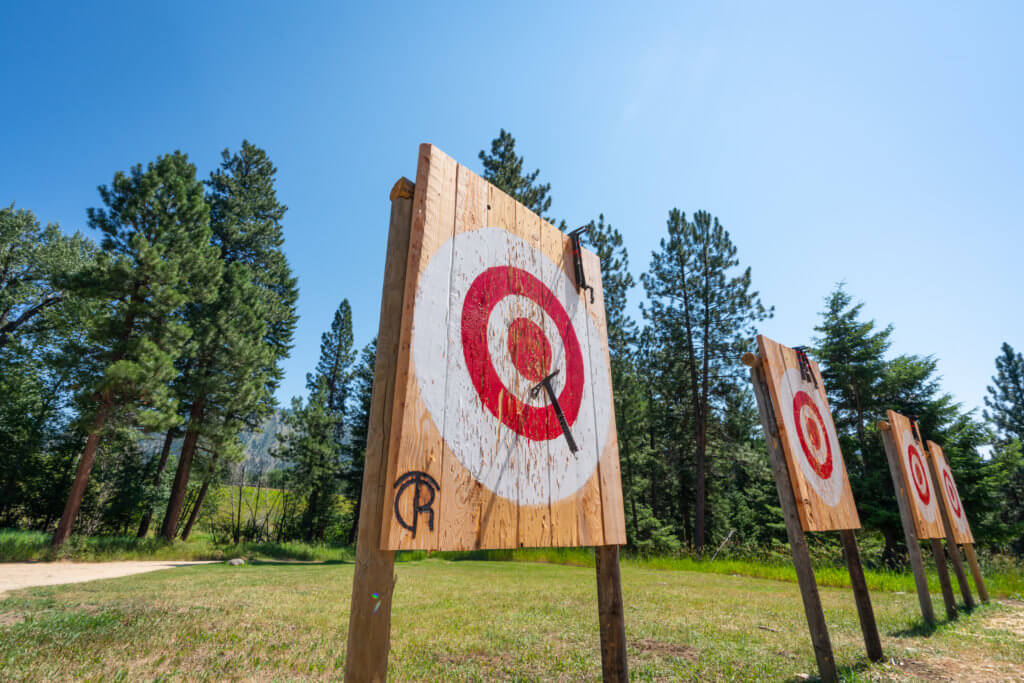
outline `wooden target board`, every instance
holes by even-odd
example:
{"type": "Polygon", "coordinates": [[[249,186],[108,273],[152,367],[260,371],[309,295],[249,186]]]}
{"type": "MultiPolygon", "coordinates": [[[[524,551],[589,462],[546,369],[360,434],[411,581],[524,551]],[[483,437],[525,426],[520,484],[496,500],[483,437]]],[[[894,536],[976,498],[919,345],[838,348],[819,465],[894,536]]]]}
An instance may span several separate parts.
{"type": "Polygon", "coordinates": [[[916,533],[919,539],[945,539],[945,533],[938,506],[938,493],[933,485],[926,459],[927,455],[924,447],[915,436],[913,425],[907,417],[890,410],[887,416],[898,456],[898,460],[906,490],[905,494],[910,502],[909,508],[913,519],[916,533]]]}
{"type": "Polygon", "coordinates": [[[621,545],[626,540],[603,297],[598,256],[581,249],[582,265],[594,297],[576,288],[572,241],[562,232],[430,144],[420,146],[406,274],[380,543],[383,550],[416,549],[445,550],[554,546],[621,545]],[[551,373],[550,390],[541,383],[551,373]]]}
{"type": "Polygon", "coordinates": [[[847,530],[861,527],[820,372],[816,362],[804,356],[802,360],[796,351],[759,334],[757,338],[765,378],[767,383],[803,531],[847,530]]]}
{"type": "Polygon", "coordinates": [[[929,440],[927,444],[929,453],[934,463],[937,477],[939,481],[938,486],[950,520],[955,542],[959,544],[970,544],[974,541],[964,508],[951,470],[940,446],[934,442],[929,440]]]}

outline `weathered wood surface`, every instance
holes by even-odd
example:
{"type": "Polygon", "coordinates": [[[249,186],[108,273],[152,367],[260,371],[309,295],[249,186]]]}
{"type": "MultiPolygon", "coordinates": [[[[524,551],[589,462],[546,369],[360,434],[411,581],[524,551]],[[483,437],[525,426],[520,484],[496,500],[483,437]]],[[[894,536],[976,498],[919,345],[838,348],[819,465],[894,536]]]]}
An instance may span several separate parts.
{"type": "Polygon", "coordinates": [[[948,620],[954,620],[958,617],[956,602],[949,576],[945,553],[940,539],[929,539],[929,543],[932,551],[936,567],[936,571],[939,581],[948,620]]]}
{"type": "Polygon", "coordinates": [[[860,522],[820,372],[816,362],[808,358],[814,381],[808,382],[802,378],[796,351],[759,334],[757,339],[774,413],[803,531],[816,531],[860,528],[860,522]]]}
{"type": "MultiPolygon", "coordinates": [[[[940,467],[940,463],[948,468],[940,447],[932,441],[928,441],[929,463],[930,472],[934,486],[943,492],[943,500],[940,500],[940,514],[942,519],[946,542],[946,549],[961,591],[967,609],[972,609],[975,605],[967,579],[955,534],[956,530],[949,507],[950,499],[954,500],[959,504],[959,497],[956,493],[955,484],[951,484],[953,496],[947,498],[940,467]]],[[[953,477],[950,472],[950,483],[953,477]]],[[[960,513],[964,514],[961,508],[960,513]]]]}
{"type": "Polygon", "coordinates": [[[619,549],[617,545],[600,545],[595,547],[595,557],[598,598],[598,607],[603,677],[604,682],[628,682],[628,669],[619,559],[619,549]]]}
{"type": "Polygon", "coordinates": [[[923,619],[928,624],[934,625],[936,622],[921,555],[920,546],[911,509],[911,502],[907,494],[905,482],[899,462],[900,456],[889,422],[879,422],[879,428],[893,481],[902,525],[908,549],[908,553],[914,577],[923,619]]]}
{"type": "Polygon", "coordinates": [[[931,482],[927,460],[926,449],[915,434],[914,427],[907,417],[890,410],[887,414],[889,429],[895,447],[896,465],[905,484],[904,488],[897,488],[897,493],[905,497],[917,537],[923,540],[935,538],[944,538],[945,534],[939,513],[938,494],[931,482]]]}
{"type": "Polygon", "coordinates": [[[929,440],[927,444],[931,461],[935,468],[936,487],[941,493],[942,512],[947,515],[951,524],[955,542],[959,544],[973,543],[974,539],[971,530],[954,478],[941,446],[929,440]]]}
{"type": "Polygon", "coordinates": [[[394,552],[380,549],[379,535],[386,497],[387,447],[392,415],[391,406],[393,396],[404,288],[405,270],[411,226],[413,184],[404,178],[396,183],[391,193],[392,204],[377,341],[377,349],[362,489],[347,648],[345,680],[351,682],[386,681],[390,641],[391,606],[394,581],[394,552]]]}
{"type": "Polygon", "coordinates": [[[809,629],[820,676],[823,681],[837,681],[838,677],[829,635],[802,525],[783,448],[783,443],[772,405],[773,401],[760,361],[751,366],[751,378],[783,514],[809,629]]]}
{"type": "Polygon", "coordinates": [[[864,574],[855,533],[853,530],[839,530],[844,550],[844,554],[850,577],[867,655],[871,661],[880,661],[884,655],[870,597],[864,574]]]}
{"type": "Polygon", "coordinates": [[[987,590],[972,542],[964,545],[964,551],[968,561],[980,599],[984,603],[989,603],[989,596],[987,590]]]}
{"type": "Polygon", "coordinates": [[[587,280],[596,286],[593,306],[575,287],[570,239],[559,230],[431,145],[420,148],[409,248],[389,447],[387,499],[381,528],[381,548],[454,550],[540,546],[617,545],[626,541],[599,261],[592,252],[583,251],[587,280]],[[557,370],[552,384],[579,450],[571,453],[547,393],[529,391],[546,375],[557,370]],[[421,483],[403,486],[412,477],[421,483]]]}

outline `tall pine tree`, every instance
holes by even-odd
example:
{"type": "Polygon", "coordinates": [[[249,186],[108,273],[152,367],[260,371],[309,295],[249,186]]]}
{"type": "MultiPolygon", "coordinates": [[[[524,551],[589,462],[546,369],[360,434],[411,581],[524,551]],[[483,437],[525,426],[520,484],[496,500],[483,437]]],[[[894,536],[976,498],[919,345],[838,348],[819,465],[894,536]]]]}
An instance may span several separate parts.
{"type": "Polygon", "coordinates": [[[220,433],[227,424],[255,428],[275,406],[273,393],[281,377],[280,361],[288,354],[295,323],[296,284],[282,250],[283,238],[281,222],[287,208],[278,201],[274,185],[276,170],[264,151],[245,140],[237,153],[223,152],[221,165],[207,181],[213,244],[224,272],[223,283],[214,299],[189,306],[186,313],[196,333],[195,352],[184,361],[178,388],[188,409],[183,443],[161,531],[162,537],[172,541],[178,528],[192,466],[200,436],[220,433]]]}
{"type": "Polygon", "coordinates": [[[991,423],[1001,440],[1008,441],[1015,439],[1024,444],[1024,355],[1015,351],[1011,345],[1004,342],[1000,354],[996,359],[996,375],[992,377],[992,384],[987,387],[985,418],[991,423]]]}
{"type": "Polygon", "coordinates": [[[480,151],[479,157],[483,164],[485,179],[543,218],[550,220],[545,214],[551,206],[550,185],[536,182],[540,172],[538,168],[531,173],[524,173],[524,158],[516,154],[515,149],[516,142],[513,136],[502,128],[498,137],[492,140],[490,152],[480,151]]]}
{"type": "Polygon", "coordinates": [[[133,420],[144,428],[166,428],[177,419],[177,405],[168,388],[174,372],[174,360],[181,355],[191,333],[180,313],[185,303],[208,300],[219,287],[220,271],[215,249],[210,244],[208,209],[195,169],[184,154],[178,152],[160,157],[145,168],[136,165],[128,174],[117,172],[111,185],[98,188],[107,209],[89,209],[89,225],[103,234],[102,253],[96,265],[70,281],[69,287],[78,295],[99,299],[107,304],[94,324],[90,353],[92,365],[98,369],[82,396],[83,421],[88,435],[64,511],[53,538],[52,547],[59,547],[70,534],[84,494],[107,419],[120,405],[134,403],[133,420]]]}

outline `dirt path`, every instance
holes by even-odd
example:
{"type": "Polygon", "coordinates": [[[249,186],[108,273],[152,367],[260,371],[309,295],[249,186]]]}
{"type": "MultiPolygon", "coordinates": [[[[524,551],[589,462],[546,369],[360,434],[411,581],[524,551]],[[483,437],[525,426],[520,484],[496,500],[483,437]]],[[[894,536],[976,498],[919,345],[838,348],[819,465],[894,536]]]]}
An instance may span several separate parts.
{"type": "Polygon", "coordinates": [[[70,562],[34,562],[0,563],[0,598],[4,597],[6,592],[27,587],[53,585],[91,581],[98,579],[112,578],[178,567],[209,563],[214,561],[117,561],[113,562],[80,563],[70,562]]]}

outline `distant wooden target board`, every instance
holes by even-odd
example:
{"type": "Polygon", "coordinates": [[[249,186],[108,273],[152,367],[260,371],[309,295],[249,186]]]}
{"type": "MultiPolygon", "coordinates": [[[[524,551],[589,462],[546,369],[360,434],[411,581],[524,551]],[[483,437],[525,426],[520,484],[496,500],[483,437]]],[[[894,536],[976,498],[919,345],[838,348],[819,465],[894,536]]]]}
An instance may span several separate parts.
{"type": "Polygon", "coordinates": [[[759,335],[757,340],[767,382],[801,522],[804,531],[856,529],[861,527],[818,364],[805,356],[803,364],[797,351],[759,335]]]}
{"type": "Polygon", "coordinates": [[[581,255],[587,280],[594,288],[593,302],[576,287],[571,239],[432,145],[421,146],[415,189],[388,456],[386,496],[380,541],[382,549],[459,550],[540,546],[621,545],[626,540],[599,258],[584,249],[581,255]],[[540,383],[550,376],[550,391],[540,383]]]}
{"type": "Polygon", "coordinates": [[[928,441],[928,450],[934,462],[940,492],[948,512],[955,542],[959,544],[973,544],[974,540],[962,501],[959,494],[951,469],[940,446],[932,441],[928,441]]]}
{"type": "Polygon", "coordinates": [[[945,534],[940,514],[938,497],[940,493],[933,484],[927,460],[927,453],[922,443],[916,437],[913,426],[908,418],[893,411],[888,411],[887,415],[898,458],[900,469],[905,486],[905,492],[910,504],[909,508],[917,538],[922,539],[945,539],[945,534]]]}

